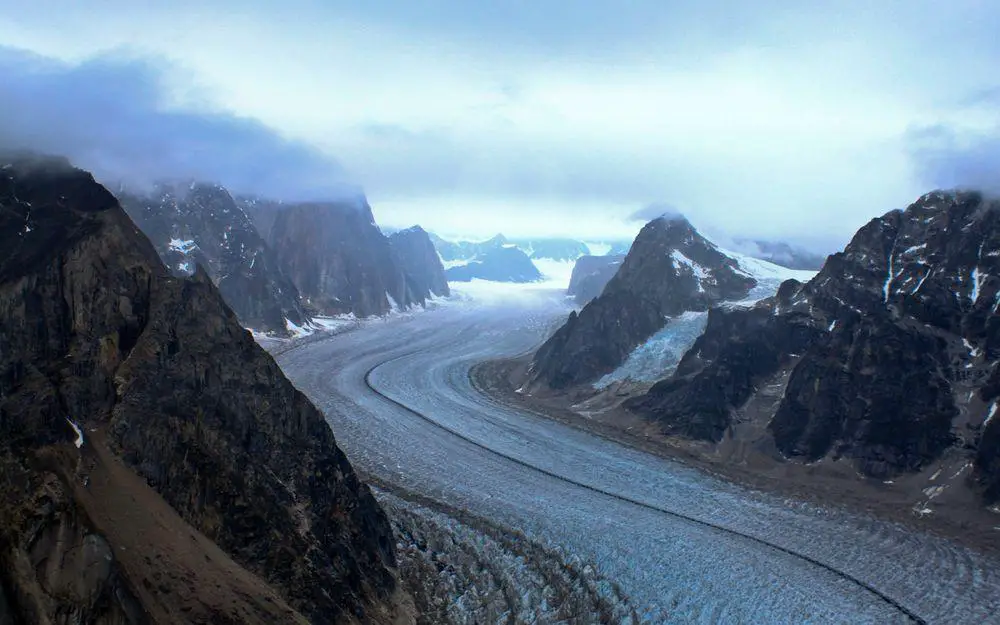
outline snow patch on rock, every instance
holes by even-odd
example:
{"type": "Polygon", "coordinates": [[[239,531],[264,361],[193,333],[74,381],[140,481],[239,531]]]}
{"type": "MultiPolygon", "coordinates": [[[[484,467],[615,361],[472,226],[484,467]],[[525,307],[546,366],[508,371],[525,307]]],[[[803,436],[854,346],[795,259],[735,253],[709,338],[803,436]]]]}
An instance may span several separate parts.
{"type": "Polygon", "coordinates": [[[82,429],[73,421],[67,417],[66,420],[67,422],[72,428],[76,434],[76,438],[73,444],[79,449],[83,447],[84,441],[84,435],[82,429]]]}
{"type": "Polygon", "coordinates": [[[198,245],[192,240],[184,240],[175,238],[171,238],[168,245],[169,249],[185,254],[189,254],[198,245]]]}
{"type": "MultiPolygon", "coordinates": [[[[651,383],[665,378],[675,370],[684,354],[703,331],[707,321],[707,312],[686,312],[676,318],[668,319],[664,327],[644,343],[635,348],[620,367],[600,379],[592,385],[596,390],[604,390],[614,383],[629,380],[636,382],[651,383]]],[[[762,299],[773,296],[782,282],[789,279],[794,279],[804,283],[816,276],[816,271],[790,269],[740,253],[719,248],[720,252],[736,260],[742,273],[757,280],[758,284],[745,299],[731,302],[724,302],[719,306],[752,306],[762,299]]],[[[699,281],[711,275],[706,269],[677,250],[670,252],[676,266],[682,265],[689,268],[699,281]]]]}

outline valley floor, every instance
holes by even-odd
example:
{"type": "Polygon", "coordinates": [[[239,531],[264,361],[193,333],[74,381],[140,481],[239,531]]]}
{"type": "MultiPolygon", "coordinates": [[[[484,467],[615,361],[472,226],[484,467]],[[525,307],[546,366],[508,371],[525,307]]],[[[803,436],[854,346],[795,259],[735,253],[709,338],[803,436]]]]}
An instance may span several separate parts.
{"type": "Polygon", "coordinates": [[[535,414],[530,408],[484,395],[473,385],[470,373],[479,363],[515,357],[530,351],[568,310],[558,292],[537,291],[533,297],[497,297],[477,305],[447,305],[425,313],[374,323],[328,339],[303,343],[276,356],[286,373],[323,411],[353,464],[382,489],[379,496],[395,520],[404,573],[435,587],[422,596],[451,596],[440,609],[460,613],[460,600],[513,622],[558,620],[556,616],[530,616],[530,609],[572,610],[568,622],[601,622],[601,609],[611,610],[615,620],[654,622],[800,623],[987,622],[1000,610],[1000,562],[994,556],[904,524],[787,495],[744,487],[710,472],[535,414]],[[552,565],[532,565],[535,561],[570,563],[587,578],[551,577],[552,565]],[[525,595],[516,601],[509,598],[515,589],[525,595]]]}

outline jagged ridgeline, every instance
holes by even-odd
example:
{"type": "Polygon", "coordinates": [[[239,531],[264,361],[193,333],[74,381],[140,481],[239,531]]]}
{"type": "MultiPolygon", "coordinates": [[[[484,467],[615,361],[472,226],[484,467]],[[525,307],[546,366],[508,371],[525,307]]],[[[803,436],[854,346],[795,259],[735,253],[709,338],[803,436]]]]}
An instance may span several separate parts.
{"type": "Polygon", "coordinates": [[[593,381],[622,364],[631,350],[663,327],[665,318],[689,311],[705,310],[713,304],[726,300],[738,300],[746,297],[758,282],[733,259],[699,234],[684,217],[677,216],[656,218],[643,228],[620,266],[614,265],[604,270],[613,275],[598,296],[591,300],[579,313],[572,313],[569,319],[536,353],[533,364],[534,380],[557,389],[593,381]]]}
{"type": "Polygon", "coordinates": [[[659,425],[665,434],[747,448],[777,460],[845,460],[863,475],[885,479],[904,472],[919,472],[937,461],[958,477],[972,466],[972,481],[991,502],[1000,498],[1000,419],[995,419],[1000,393],[1000,203],[975,192],[939,192],[926,194],[906,209],[893,211],[863,226],[844,250],[829,257],[821,270],[807,281],[786,280],[771,298],[731,303],[749,289],[747,259],[712,246],[681,218],[657,218],[643,229],[622,265],[601,293],[565,324],[535,353],[531,379],[536,386],[594,392],[594,380],[619,366],[629,352],[661,328],[670,327],[680,311],[708,311],[704,330],[675,366],[622,404],[625,409],[659,425]]]}
{"type": "Polygon", "coordinates": [[[687,353],[675,374],[626,407],[660,423],[668,432],[715,441],[739,434],[741,423],[763,422],[783,456],[811,461],[828,456],[852,460],[863,474],[880,477],[921,469],[951,448],[975,461],[975,480],[991,502],[1000,496],[1000,420],[994,419],[1000,390],[1000,203],[973,192],[932,192],[901,211],[892,211],[861,228],[844,251],[831,256],[815,278],[804,284],[792,281],[783,284],[777,296],[748,309],[712,309],[705,332],[687,353]],[[757,401],[757,394],[778,384],[785,389],[777,401],[757,401]]]}
{"type": "Polygon", "coordinates": [[[254,343],[205,271],[174,277],[110,192],[62,159],[21,157],[0,161],[0,621],[96,623],[192,622],[241,623],[391,621],[396,597],[393,538],[386,517],[338,447],[324,417],[287,380],[271,357],[254,343]]]}
{"type": "Polygon", "coordinates": [[[243,325],[267,332],[285,333],[290,322],[297,326],[304,326],[310,320],[301,303],[298,290],[281,269],[276,255],[258,231],[249,215],[233,198],[227,190],[219,185],[195,182],[190,184],[160,184],[145,193],[120,189],[117,195],[124,209],[153,243],[162,260],[175,275],[191,276],[199,264],[207,271],[243,325]]]}
{"type": "Polygon", "coordinates": [[[160,183],[146,190],[119,188],[117,194],[125,210],[153,243],[162,260],[174,275],[191,276],[199,265],[204,268],[245,327],[272,334],[287,335],[310,325],[313,316],[352,314],[362,318],[425,305],[430,298],[449,295],[444,269],[426,232],[416,226],[388,238],[378,229],[368,203],[361,197],[314,203],[279,202],[254,196],[234,196],[219,184],[195,183],[160,183]]]}
{"type": "Polygon", "coordinates": [[[317,314],[332,315],[351,313],[363,317],[424,305],[430,297],[448,295],[443,266],[437,255],[427,253],[434,248],[423,229],[412,228],[393,237],[386,237],[377,226],[370,206],[362,197],[340,201],[290,204],[257,203],[253,211],[256,220],[269,234],[269,241],[284,271],[297,286],[307,308],[317,314]]]}

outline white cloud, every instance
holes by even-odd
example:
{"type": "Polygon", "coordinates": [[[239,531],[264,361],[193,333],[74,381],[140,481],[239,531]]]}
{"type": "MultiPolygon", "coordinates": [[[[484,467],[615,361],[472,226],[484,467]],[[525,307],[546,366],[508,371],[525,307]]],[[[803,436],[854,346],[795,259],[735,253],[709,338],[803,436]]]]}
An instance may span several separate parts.
{"type": "Polygon", "coordinates": [[[25,11],[0,21],[0,40],[66,59],[80,59],[109,47],[136,50],[176,62],[175,104],[208,104],[259,119],[286,136],[305,140],[335,155],[364,187],[381,219],[483,235],[527,227],[592,236],[610,230],[626,232],[624,217],[652,201],[677,203],[696,225],[758,237],[823,237],[842,242],[866,219],[914,199],[927,184],[913,164],[909,128],[968,123],[967,110],[954,104],[969,93],[992,86],[997,50],[988,7],[962,0],[943,8],[934,2],[814,3],[795,8],[780,2],[734,2],[714,11],[699,3],[580,4],[570,13],[564,6],[540,1],[531,11],[447,1],[418,6],[384,1],[365,3],[214,4],[207,8],[186,2],[125,11],[121,0],[110,0],[99,8],[60,3],[61,10],[25,11]]]}

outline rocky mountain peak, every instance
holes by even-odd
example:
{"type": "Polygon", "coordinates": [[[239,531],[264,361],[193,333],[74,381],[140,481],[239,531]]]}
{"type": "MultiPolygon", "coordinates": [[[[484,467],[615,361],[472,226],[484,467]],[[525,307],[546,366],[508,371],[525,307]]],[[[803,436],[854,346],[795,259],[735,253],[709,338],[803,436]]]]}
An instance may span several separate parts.
{"type": "Polygon", "coordinates": [[[850,459],[863,474],[880,477],[921,469],[942,456],[957,440],[975,447],[976,476],[991,498],[1000,497],[1000,429],[990,418],[1000,396],[1000,323],[996,314],[1000,300],[1000,214],[997,203],[974,191],[935,191],[920,197],[904,210],[893,210],[863,226],[843,251],[830,256],[821,271],[809,283],[786,282],[775,296],[750,309],[712,310],[704,333],[685,356],[674,376],[654,386],[646,396],[628,402],[629,409],[658,420],[667,432],[719,441],[738,423],[764,423],[782,455],[814,461],[827,457],[850,459]],[[759,388],[785,388],[777,402],[756,398],[759,388]]]}
{"type": "Polygon", "coordinates": [[[976,336],[968,322],[974,321],[980,335],[987,316],[995,312],[1000,285],[1000,237],[997,215],[998,204],[975,192],[955,191],[936,191],[924,195],[904,210],[895,210],[871,221],[860,229],[843,251],[831,256],[816,278],[803,288],[796,303],[800,309],[810,304],[817,305],[834,317],[841,313],[888,314],[896,318],[909,315],[922,322],[953,332],[965,333],[959,325],[964,320],[970,339],[976,336]]]}
{"type": "Polygon", "coordinates": [[[433,297],[442,297],[450,295],[450,290],[446,279],[443,265],[427,232],[418,225],[395,233],[388,238],[396,261],[406,276],[408,287],[416,299],[422,302],[433,297]]]}
{"type": "Polygon", "coordinates": [[[389,239],[379,230],[367,201],[350,200],[288,204],[276,211],[271,232],[271,243],[285,272],[298,287],[307,305],[318,313],[330,315],[352,313],[362,317],[385,314],[394,309],[405,309],[424,302],[420,295],[413,292],[402,267],[395,256],[389,239]]]}
{"type": "Polygon", "coordinates": [[[484,246],[496,247],[500,247],[509,243],[509,240],[502,233],[498,233],[493,237],[484,242],[484,246]]]}
{"type": "Polygon", "coordinates": [[[703,311],[719,301],[744,299],[757,284],[757,280],[741,268],[737,262],[700,234],[681,216],[671,214],[651,220],[641,230],[624,260],[599,297],[591,301],[548,340],[535,355],[532,374],[535,381],[553,388],[561,388],[594,380],[618,367],[633,349],[663,327],[667,319],[687,311],[703,311]]]}
{"type": "Polygon", "coordinates": [[[383,608],[394,587],[392,539],[388,521],[337,445],[325,420],[240,325],[203,266],[190,277],[173,277],[112,195],[85,172],[46,162],[0,162],[0,543],[0,584],[14,622],[61,621],[96,623],[153,622],[337,623],[383,608]]]}
{"type": "Polygon", "coordinates": [[[607,285],[606,290],[618,290],[649,294],[658,299],[664,314],[673,315],[688,310],[705,310],[710,302],[743,298],[758,282],[741,268],[736,260],[726,255],[713,243],[701,235],[683,216],[673,215],[652,220],[639,233],[619,272],[607,285]]]}
{"type": "Polygon", "coordinates": [[[669,228],[679,228],[694,231],[693,227],[685,216],[681,213],[673,211],[667,211],[649,222],[649,223],[669,228]]]}
{"type": "Polygon", "coordinates": [[[309,319],[299,301],[298,290],[282,271],[273,252],[257,230],[253,221],[242,205],[238,204],[227,189],[217,184],[196,181],[178,182],[160,182],[147,192],[122,191],[118,194],[124,208],[154,244],[160,256],[173,273],[180,276],[192,275],[198,265],[204,266],[244,325],[260,330],[284,334],[289,321],[300,327],[309,319]]]}

